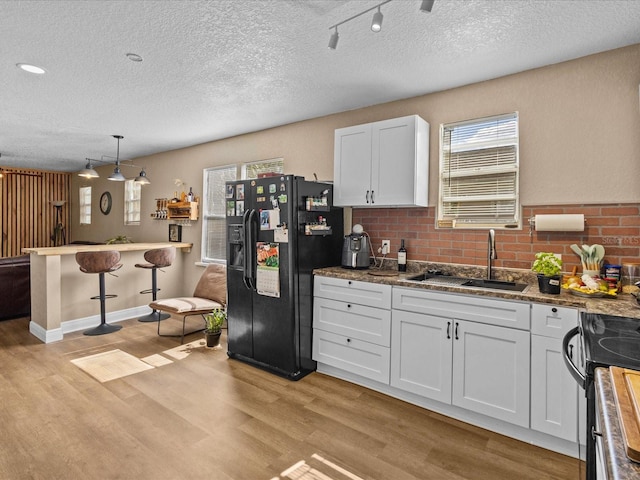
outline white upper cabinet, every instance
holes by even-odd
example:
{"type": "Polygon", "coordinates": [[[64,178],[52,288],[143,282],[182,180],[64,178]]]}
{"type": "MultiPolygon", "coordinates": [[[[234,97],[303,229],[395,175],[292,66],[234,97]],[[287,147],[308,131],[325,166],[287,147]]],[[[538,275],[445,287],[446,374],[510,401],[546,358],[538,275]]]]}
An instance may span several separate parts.
{"type": "Polygon", "coordinates": [[[334,202],[335,206],[380,207],[407,206],[428,206],[428,198],[429,124],[417,115],[413,115],[393,119],[339,129],[335,130],[334,159],[334,202]]]}

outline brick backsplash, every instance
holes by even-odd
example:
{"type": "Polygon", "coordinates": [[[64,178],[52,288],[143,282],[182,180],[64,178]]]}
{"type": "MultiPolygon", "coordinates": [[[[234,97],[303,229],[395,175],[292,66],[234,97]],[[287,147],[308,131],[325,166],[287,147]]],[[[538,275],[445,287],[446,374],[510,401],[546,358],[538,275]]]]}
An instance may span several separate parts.
{"type": "MultiPolygon", "coordinates": [[[[523,228],[519,230],[506,229],[496,230],[496,243],[498,258],[493,262],[496,267],[529,269],[537,251],[547,251],[562,254],[565,272],[576,266],[581,270],[580,258],[569,248],[571,244],[601,244],[606,248],[605,263],[615,264],[640,262],[640,204],[606,204],[598,205],[586,204],[582,205],[531,206],[523,207],[523,228]],[[537,214],[570,214],[583,213],[586,221],[585,230],[581,232],[530,232],[528,219],[537,214]]],[[[425,261],[439,263],[455,263],[485,266],[487,259],[487,230],[452,230],[435,228],[435,207],[422,208],[404,208],[352,209],[353,224],[360,223],[371,238],[372,244],[377,251],[382,239],[391,239],[391,258],[396,258],[396,252],[400,245],[400,239],[405,239],[409,260],[425,261]]]]}

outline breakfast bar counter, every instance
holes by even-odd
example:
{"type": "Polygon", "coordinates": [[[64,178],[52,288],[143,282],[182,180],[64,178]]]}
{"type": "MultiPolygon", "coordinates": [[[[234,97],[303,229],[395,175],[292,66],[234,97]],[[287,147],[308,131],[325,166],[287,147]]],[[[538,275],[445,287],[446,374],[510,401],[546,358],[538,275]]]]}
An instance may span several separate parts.
{"type": "Polygon", "coordinates": [[[179,253],[171,266],[163,269],[164,273],[158,275],[163,297],[181,296],[183,283],[183,256],[191,250],[192,243],[160,242],[158,243],[134,243],[103,245],[85,245],[75,244],[56,247],[24,248],[22,252],[30,255],[31,283],[31,313],[30,332],[45,343],[62,340],[64,333],[88,328],[99,323],[99,302],[90,299],[98,293],[98,275],[88,275],[81,272],[75,260],[75,253],[115,250],[121,253],[122,268],[113,275],[106,275],[106,293],[118,296],[107,301],[107,322],[118,321],[144,315],[151,311],[147,306],[151,299],[150,295],[142,295],[138,292],[150,288],[151,279],[147,270],[134,267],[136,263],[144,263],[144,252],[154,248],[176,247],[179,253]]]}

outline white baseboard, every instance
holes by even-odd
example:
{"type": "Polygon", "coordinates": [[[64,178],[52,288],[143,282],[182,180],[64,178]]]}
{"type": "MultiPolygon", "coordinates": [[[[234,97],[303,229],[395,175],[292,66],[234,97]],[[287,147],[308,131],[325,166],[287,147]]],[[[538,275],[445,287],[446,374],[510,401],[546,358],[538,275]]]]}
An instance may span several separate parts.
{"type": "MultiPolygon", "coordinates": [[[[64,334],[92,328],[98,326],[101,320],[99,314],[90,316],[66,321],[62,322],[60,328],[48,330],[37,324],[32,321],[30,321],[29,332],[45,343],[50,343],[62,340],[64,334]]],[[[141,317],[148,314],[152,311],[148,306],[145,305],[107,313],[106,323],[115,323],[134,318],[141,317]]]]}

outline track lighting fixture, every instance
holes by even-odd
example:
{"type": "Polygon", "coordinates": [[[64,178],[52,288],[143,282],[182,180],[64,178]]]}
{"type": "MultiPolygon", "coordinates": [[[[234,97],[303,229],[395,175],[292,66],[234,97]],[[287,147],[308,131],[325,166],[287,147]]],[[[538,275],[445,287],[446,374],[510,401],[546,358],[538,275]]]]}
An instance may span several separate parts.
{"type": "Polygon", "coordinates": [[[382,26],[383,16],[380,9],[380,6],[378,6],[378,10],[374,15],[372,20],[371,29],[372,31],[376,33],[380,31],[382,26]]]}
{"type": "MultiPolygon", "coordinates": [[[[371,30],[376,33],[381,31],[383,18],[383,15],[381,11],[381,6],[393,1],[391,0],[386,0],[380,3],[379,3],[374,6],[333,25],[328,30],[335,30],[331,35],[328,48],[332,50],[336,49],[339,38],[337,27],[363,15],[364,14],[377,9],[377,12],[374,13],[371,25],[371,30]]],[[[423,12],[431,12],[435,0],[423,0],[419,9],[423,12]]]]}
{"type": "Polygon", "coordinates": [[[424,13],[428,13],[432,11],[433,5],[435,0],[422,0],[421,6],[420,7],[420,11],[424,13]]]}

